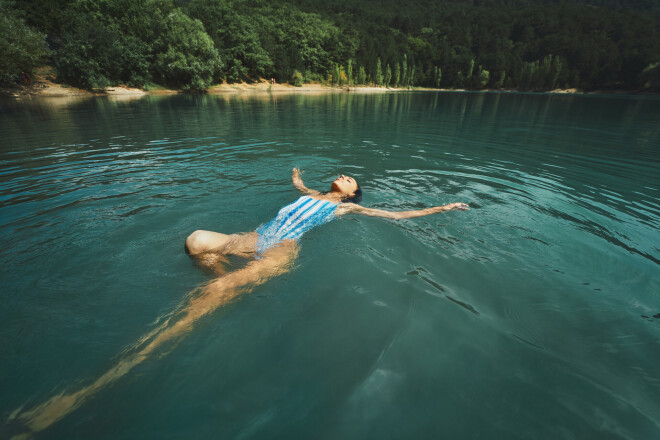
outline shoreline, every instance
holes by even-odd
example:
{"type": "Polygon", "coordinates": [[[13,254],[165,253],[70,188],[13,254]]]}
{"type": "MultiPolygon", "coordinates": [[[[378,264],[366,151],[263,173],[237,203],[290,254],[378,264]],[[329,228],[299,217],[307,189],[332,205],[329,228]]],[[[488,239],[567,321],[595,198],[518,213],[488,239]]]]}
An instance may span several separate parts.
{"type": "Polygon", "coordinates": [[[390,88],[370,86],[349,87],[345,86],[334,86],[317,83],[308,83],[298,87],[288,84],[272,84],[268,81],[264,80],[252,83],[225,83],[217,84],[205,90],[192,92],[184,90],[177,90],[158,87],[151,90],[129,87],[122,84],[95,90],[82,89],[72,86],[55,82],[39,75],[34,75],[32,83],[28,85],[17,84],[13,87],[0,89],[0,95],[18,99],[32,97],[60,98],[105,96],[120,97],[135,97],[151,95],[197,94],[220,95],[247,94],[314,94],[337,93],[382,93],[407,91],[407,89],[390,88]]]}
{"type": "Polygon", "coordinates": [[[511,93],[537,93],[567,95],[602,95],[606,94],[617,95],[657,95],[657,93],[641,91],[611,90],[582,91],[574,88],[545,91],[524,91],[513,89],[485,89],[479,90],[436,88],[409,88],[411,89],[372,86],[334,86],[317,83],[308,83],[299,88],[289,84],[272,84],[268,81],[264,80],[252,83],[224,83],[215,85],[204,91],[194,92],[162,88],[146,89],[134,88],[123,85],[118,85],[96,90],[81,89],[52,81],[51,77],[35,74],[32,84],[26,85],[17,84],[13,87],[0,89],[0,95],[17,99],[36,97],[51,98],[91,97],[104,96],[129,99],[149,95],[167,95],[195,93],[213,95],[252,95],[275,94],[299,94],[312,95],[332,93],[345,93],[368,94],[408,92],[488,92],[511,93]]]}

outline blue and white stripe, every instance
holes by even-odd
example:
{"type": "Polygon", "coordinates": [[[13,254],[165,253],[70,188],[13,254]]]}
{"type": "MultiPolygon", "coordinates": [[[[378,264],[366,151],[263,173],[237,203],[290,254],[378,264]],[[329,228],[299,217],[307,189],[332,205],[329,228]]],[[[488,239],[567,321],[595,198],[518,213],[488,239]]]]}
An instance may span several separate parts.
{"type": "Polygon", "coordinates": [[[307,231],[314,227],[328,222],[334,218],[334,214],[338,205],[328,201],[314,199],[308,196],[302,196],[295,202],[280,209],[276,217],[265,225],[257,229],[258,236],[257,247],[257,252],[260,254],[274,245],[286,239],[292,239],[297,240],[307,231]]]}

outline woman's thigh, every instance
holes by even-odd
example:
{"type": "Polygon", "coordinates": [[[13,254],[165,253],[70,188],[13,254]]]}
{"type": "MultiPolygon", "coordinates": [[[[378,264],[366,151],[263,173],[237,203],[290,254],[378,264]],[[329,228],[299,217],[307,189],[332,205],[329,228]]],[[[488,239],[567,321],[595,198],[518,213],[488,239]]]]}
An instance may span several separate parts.
{"type": "Polygon", "coordinates": [[[293,240],[285,240],[264,252],[260,257],[252,260],[242,268],[226,274],[218,278],[207,286],[212,292],[215,289],[223,290],[225,295],[235,296],[240,292],[236,289],[247,287],[250,291],[254,286],[262,284],[272,277],[280,275],[289,271],[293,267],[293,263],[298,255],[299,248],[298,243],[293,240]]]}
{"type": "Polygon", "coordinates": [[[223,254],[227,254],[236,255],[248,258],[254,256],[257,248],[257,242],[258,236],[257,232],[234,234],[228,236],[228,239],[222,249],[223,254]]]}
{"type": "Polygon", "coordinates": [[[216,252],[224,254],[244,255],[246,256],[255,252],[256,248],[257,234],[256,232],[241,234],[224,234],[212,231],[198,230],[188,236],[185,243],[186,252],[191,255],[196,255],[208,252],[216,252]]]}

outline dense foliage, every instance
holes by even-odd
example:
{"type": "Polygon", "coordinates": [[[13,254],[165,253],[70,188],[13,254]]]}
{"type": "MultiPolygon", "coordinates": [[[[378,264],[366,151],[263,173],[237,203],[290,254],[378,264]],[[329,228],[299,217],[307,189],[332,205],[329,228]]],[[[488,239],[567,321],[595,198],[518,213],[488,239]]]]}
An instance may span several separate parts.
{"type": "MultiPolygon", "coordinates": [[[[479,89],[486,88],[515,88],[529,90],[546,90],[559,87],[635,89],[659,89],[660,54],[660,11],[652,0],[585,0],[580,2],[528,0],[324,0],[19,0],[2,16],[0,44],[23,54],[23,58],[3,49],[1,57],[11,57],[13,63],[2,62],[2,75],[28,70],[42,61],[44,33],[53,52],[52,59],[62,80],[85,87],[97,87],[119,82],[142,86],[153,82],[177,88],[202,89],[222,80],[232,82],[271,78],[299,85],[306,81],[326,81],[336,84],[368,84],[403,87],[418,86],[479,89]],[[5,33],[7,26],[22,27],[22,32],[5,33]]],[[[9,7],[6,0],[0,0],[3,10],[9,7]]]]}
{"type": "Polygon", "coordinates": [[[23,72],[32,73],[33,68],[43,62],[44,57],[49,53],[44,40],[45,36],[27,25],[20,12],[16,10],[12,2],[0,0],[0,84],[8,83],[23,72]]]}

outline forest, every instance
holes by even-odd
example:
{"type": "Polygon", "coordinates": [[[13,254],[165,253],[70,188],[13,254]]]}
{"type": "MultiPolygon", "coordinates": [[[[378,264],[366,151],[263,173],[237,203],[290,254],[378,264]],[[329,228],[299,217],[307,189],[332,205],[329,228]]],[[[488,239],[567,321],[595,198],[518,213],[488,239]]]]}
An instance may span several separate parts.
{"type": "Polygon", "coordinates": [[[30,73],[40,66],[52,66],[60,82],[90,89],[119,84],[146,88],[158,86],[195,91],[223,82],[253,82],[264,78],[299,85],[310,81],[338,85],[480,89],[552,90],[560,87],[597,90],[660,91],[660,9],[654,0],[594,0],[590,1],[498,0],[267,0],[0,0],[0,83],[17,82],[22,72],[30,73]]]}

